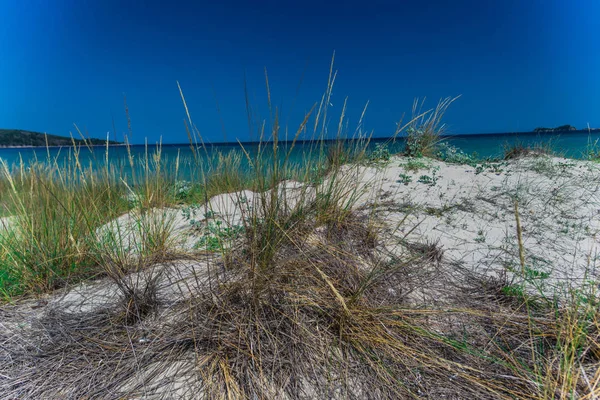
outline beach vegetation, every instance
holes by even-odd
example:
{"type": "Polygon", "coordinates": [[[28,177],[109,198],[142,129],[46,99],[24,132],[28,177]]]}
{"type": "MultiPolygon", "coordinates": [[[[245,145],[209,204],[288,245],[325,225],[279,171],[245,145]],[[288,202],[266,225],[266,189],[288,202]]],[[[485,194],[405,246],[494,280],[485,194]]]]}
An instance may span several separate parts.
{"type": "Polygon", "coordinates": [[[402,167],[408,172],[417,172],[422,169],[429,169],[430,165],[422,159],[410,157],[406,159],[404,163],[402,163],[402,167]]]}
{"type": "Polygon", "coordinates": [[[386,162],[390,161],[391,155],[391,151],[386,143],[377,143],[374,149],[369,156],[369,161],[376,163],[386,162]]]}
{"type": "Polygon", "coordinates": [[[425,99],[415,99],[412,111],[412,117],[407,126],[406,131],[406,142],[404,155],[410,157],[435,157],[442,137],[446,131],[446,126],[443,122],[443,117],[452,103],[460,97],[448,97],[439,101],[434,109],[430,110],[424,110],[425,99]]]}
{"type": "Polygon", "coordinates": [[[478,230],[477,235],[474,240],[478,243],[485,243],[486,240],[485,233],[483,230],[478,230]]]}
{"type": "Polygon", "coordinates": [[[587,159],[593,161],[600,161],[600,139],[595,139],[597,140],[592,141],[591,137],[589,137],[585,152],[585,159],[587,159]]]}
{"type": "MultiPolygon", "coordinates": [[[[400,173],[429,169],[417,182],[433,187],[440,178],[440,167],[421,157],[435,156],[444,127],[442,117],[454,98],[443,99],[434,110],[421,112],[422,102],[415,103],[413,121],[409,125],[406,158],[396,157],[383,145],[369,155],[367,140],[325,145],[322,139],[312,143],[317,159],[300,165],[292,161],[292,150],[303,131],[325,139],[330,121],[336,121],[339,139],[346,134],[345,106],[336,116],[330,108],[335,73],[332,63],[325,94],[306,114],[287,147],[278,143],[285,132],[279,110],[269,104],[269,117],[257,125],[261,143],[255,152],[241,145],[237,152],[212,153],[192,140],[194,159],[165,161],[159,146],[140,161],[130,158],[132,173],[125,175],[108,163],[101,170],[84,167],[76,149],[68,166],[55,162],[1,167],[2,206],[15,218],[10,229],[0,231],[0,298],[15,303],[1,308],[7,322],[0,329],[4,357],[0,357],[0,393],[6,398],[286,398],[465,398],[594,399],[600,392],[600,318],[597,282],[590,277],[581,286],[563,286],[564,293],[547,293],[545,286],[552,277],[529,256],[518,206],[524,189],[497,191],[499,198],[514,200],[515,236],[508,235],[505,276],[489,277],[463,267],[440,242],[418,235],[419,222],[410,224],[417,211],[438,217],[460,206],[429,207],[392,197],[388,200],[377,197],[385,183],[385,167],[396,166],[392,179],[407,185],[414,176],[400,173]],[[32,308],[27,300],[49,298],[46,308],[32,308]],[[192,176],[180,176],[182,163],[194,165],[192,176]],[[396,219],[389,218],[390,209],[404,214],[396,219]]],[[[451,162],[466,161],[465,155],[445,150],[451,162]]],[[[481,229],[474,240],[482,245],[491,238],[481,229]]],[[[188,113],[190,138],[199,135],[188,113]]],[[[474,206],[461,200],[464,212],[474,212],[474,206]]]]}
{"type": "Polygon", "coordinates": [[[400,173],[398,182],[404,184],[404,185],[408,185],[413,179],[411,175],[405,174],[401,174],[400,173]]]}
{"type": "Polygon", "coordinates": [[[554,142],[550,140],[538,142],[531,144],[527,144],[523,141],[518,139],[511,143],[504,143],[504,150],[503,159],[506,160],[516,159],[528,156],[533,156],[533,157],[542,155],[551,156],[558,156],[558,152],[556,150],[554,142]]]}
{"type": "Polygon", "coordinates": [[[441,142],[438,146],[438,151],[436,155],[436,158],[442,161],[453,164],[468,165],[474,166],[478,161],[478,157],[476,153],[471,155],[467,154],[455,146],[452,145],[447,142],[441,142]]]}

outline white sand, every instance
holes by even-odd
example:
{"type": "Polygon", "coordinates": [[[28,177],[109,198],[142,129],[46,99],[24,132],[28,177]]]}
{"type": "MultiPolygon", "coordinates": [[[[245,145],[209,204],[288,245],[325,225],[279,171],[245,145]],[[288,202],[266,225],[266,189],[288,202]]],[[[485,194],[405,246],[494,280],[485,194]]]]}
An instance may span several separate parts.
{"type": "Polygon", "coordinates": [[[432,160],[427,161],[428,168],[414,172],[406,171],[407,159],[394,158],[387,168],[377,171],[367,168],[363,176],[372,183],[371,197],[377,191],[378,198],[363,196],[362,204],[373,204],[382,211],[381,215],[390,229],[398,229],[394,236],[404,236],[404,232],[411,232],[405,239],[423,243],[436,243],[443,248],[446,261],[456,263],[476,273],[495,276],[507,270],[520,270],[514,208],[515,199],[518,199],[527,267],[532,271],[530,275],[537,272],[549,274],[548,278],[540,280],[548,291],[558,290],[563,283],[577,284],[585,280],[597,279],[600,260],[600,165],[589,162],[542,157],[512,161],[499,166],[500,170],[487,169],[477,174],[475,168],[462,165],[454,165],[432,160]],[[437,176],[435,185],[419,182],[419,177],[426,175],[432,177],[437,176]],[[412,182],[399,182],[400,174],[412,177],[412,182]],[[408,213],[408,218],[398,226],[408,213]]]}
{"type": "MultiPolygon", "coordinates": [[[[445,261],[467,269],[476,274],[496,276],[521,270],[518,253],[514,204],[518,198],[526,261],[530,276],[549,275],[540,281],[548,292],[560,289],[563,284],[578,284],[587,279],[597,279],[600,263],[600,165],[589,162],[547,157],[529,158],[502,163],[479,171],[474,167],[424,159],[416,162],[426,165],[417,171],[407,170],[407,165],[416,161],[397,156],[384,166],[344,166],[343,174],[345,198],[356,196],[355,209],[375,210],[387,228],[388,236],[384,241],[402,251],[399,239],[419,243],[437,243],[444,251],[445,261]]],[[[204,248],[201,238],[212,235],[208,226],[233,227],[240,226],[258,202],[259,195],[250,191],[217,195],[206,205],[190,210],[178,209],[156,210],[151,218],[158,216],[171,232],[173,244],[181,251],[204,248]]],[[[144,223],[140,223],[140,218],[127,213],[102,229],[117,228],[127,247],[142,241],[144,223]]],[[[327,179],[318,188],[308,188],[295,181],[282,182],[277,189],[286,193],[287,207],[291,210],[302,196],[314,198],[316,191],[326,191],[327,179]]]]}

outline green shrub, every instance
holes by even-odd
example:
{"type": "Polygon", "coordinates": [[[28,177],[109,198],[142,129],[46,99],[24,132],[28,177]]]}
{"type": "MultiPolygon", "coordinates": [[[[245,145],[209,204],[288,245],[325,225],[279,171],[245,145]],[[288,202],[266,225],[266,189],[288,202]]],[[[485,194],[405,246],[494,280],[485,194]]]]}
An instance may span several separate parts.
{"type": "Polygon", "coordinates": [[[467,165],[474,166],[477,161],[477,154],[469,155],[458,148],[446,142],[439,143],[438,149],[437,158],[445,162],[455,164],[467,165]]]}
{"type": "Polygon", "coordinates": [[[391,157],[391,153],[387,144],[385,143],[378,143],[373,151],[369,156],[369,160],[372,162],[385,162],[389,161],[391,157]]]}

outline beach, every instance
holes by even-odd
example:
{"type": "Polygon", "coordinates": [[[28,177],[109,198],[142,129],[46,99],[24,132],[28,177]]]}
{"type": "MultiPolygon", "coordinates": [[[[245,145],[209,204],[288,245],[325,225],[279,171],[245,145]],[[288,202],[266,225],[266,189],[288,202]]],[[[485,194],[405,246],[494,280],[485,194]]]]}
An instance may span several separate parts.
{"type": "MultiPolygon", "coordinates": [[[[264,192],[248,189],[217,194],[200,203],[139,208],[145,201],[143,195],[127,195],[134,207],[94,230],[93,239],[100,245],[104,274],[33,297],[26,297],[1,308],[0,337],[10,353],[33,346],[48,354],[42,364],[34,359],[2,361],[0,391],[18,387],[17,382],[28,382],[20,389],[26,397],[40,389],[47,396],[113,393],[128,394],[129,398],[193,398],[211,396],[226,389],[227,378],[213,388],[195,372],[199,362],[208,374],[222,370],[204,359],[225,346],[231,357],[254,342],[246,324],[254,320],[262,335],[274,335],[272,339],[263,338],[263,358],[272,351],[288,354],[280,340],[302,349],[294,371],[299,380],[293,392],[281,388],[277,375],[264,381],[264,392],[283,398],[299,390],[309,397],[321,397],[330,384],[301,364],[309,361],[320,372],[342,362],[341,350],[357,355],[350,342],[374,334],[374,350],[402,360],[405,353],[426,378],[412,388],[436,397],[455,392],[454,380],[461,382],[460,393],[478,393],[479,398],[496,398],[502,381],[509,392],[532,390],[527,380],[517,384],[509,373],[512,369],[487,358],[506,354],[502,348],[484,348],[498,339],[512,338],[527,344],[528,330],[514,331],[513,324],[546,323],[554,311],[571,309],[573,292],[595,304],[600,261],[600,163],[536,154],[503,161],[464,164],[432,158],[385,155],[341,165],[309,181],[283,179],[264,192]],[[476,377],[467,372],[460,376],[452,369],[474,364],[474,360],[505,372],[487,376],[495,391],[470,385],[476,377]],[[246,314],[257,300],[262,314],[278,303],[284,308],[268,316],[289,328],[272,328],[264,321],[246,314]],[[64,389],[49,384],[47,371],[59,355],[69,361],[55,368],[64,389]],[[469,356],[460,355],[448,339],[468,335],[469,356]],[[191,340],[211,342],[216,328],[225,339],[225,343],[190,346],[191,340]],[[117,342],[132,350],[125,357],[110,350],[117,342]],[[349,326],[331,330],[339,312],[349,326]],[[293,319],[276,317],[289,307],[299,314],[293,319]],[[349,337],[347,344],[334,344],[341,332],[349,337]],[[120,375],[118,379],[102,375],[115,367],[120,375]],[[93,363],[74,357],[83,350],[93,363]],[[323,333],[302,333],[302,329],[324,329],[323,333]],[[256,293],[251,284],[266,285],[256,293]],[[484,359],[470,352],[486,351],[484,359]],[[84,338],[91,345],[76,345],[84,338]],[[305,353],[307,344],[316,354],[305,353]],[[237,336],[241,343],[228,345],[237,336]]],[[[352,395],[360,398],[380,382],[362,367],[347,371],[352,395]]],[[[3,218],[1,226],[17,235],[24,234],[15,218],[3,218]]],[[[592,357],[579,366],[588,377],[597,374],[597,360],[592,357]]],[[[407,373],[401,366],[389,364],[395,375],[407,373]]],[[[347,391],[329,392],[332,398],[346,398],[347,391]]],[[[341,371],[333,371],[333,380],[342,380],[341,371]]],[[[390,388],[381,397],[402,393],[390,388]]],[[[589,354],[598,354],[592,344],[589,354]]]]}

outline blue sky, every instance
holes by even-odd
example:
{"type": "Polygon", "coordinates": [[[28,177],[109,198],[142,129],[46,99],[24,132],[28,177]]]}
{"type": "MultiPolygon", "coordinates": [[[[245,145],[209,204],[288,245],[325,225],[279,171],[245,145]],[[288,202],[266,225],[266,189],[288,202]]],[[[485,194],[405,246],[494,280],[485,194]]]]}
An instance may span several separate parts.
{"type": "Polygon", "coordinates": [[[536,127],[566,124],[600,126],[600,3],[596,0],[566,0],[344,1],[266,1],[244,2],[69,0],[1,0],[0,5],[0,127],[25,129],[63,135],[74,131],[73,123],[98,138],[111,131],[113,115],[120,139],[127,130],[123,99],[125,93],[132,120],[133,142],[156,142],[162,136],[164,142],[187,142],[183,123],[185,114],[175,81],[181,82],[194,121],[208,141],[249,140],[243,85],[246,79],[252,106],[260,116],[268,117],[263,68],[268,70],[273,103],[281,109],[284,123],[293,131],[307,110],[320,99],[326,85],[330,59],[335,49],[338,77],[334,91],[332,112],[339,112],[347,95],[349,126],[356,124],[365,102],[370,101],[364,125],[380,137],[391,134],[403,113],[409,113],[414,97],[427,97],[430,106],[443,96],[463,95],[448,112],[446,120],[452,133],[527,131],[536,127]]]}

